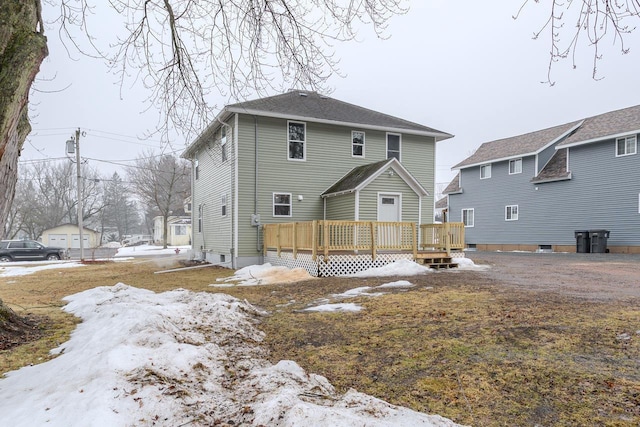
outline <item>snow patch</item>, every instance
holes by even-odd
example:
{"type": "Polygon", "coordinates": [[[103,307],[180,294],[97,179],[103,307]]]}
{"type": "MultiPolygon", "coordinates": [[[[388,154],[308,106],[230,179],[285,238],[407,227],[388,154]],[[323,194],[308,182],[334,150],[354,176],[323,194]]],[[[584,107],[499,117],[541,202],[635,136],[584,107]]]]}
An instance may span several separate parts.
{"type": "Polygon", "coordinates": [[[356,304],[352,303],[335,303],[331,304],[325,304],[306,308],[301,311],[318,312],[336,312],[340,311],[349,312],[358,312],[362,310],[362,307],[356,304]]]}
{"type": "MultiPolygon", "coordinates": [[[[218,279],[218,281],[227,282],[238,282],[237,286],[248,286],[265,285],[277,283],[292,283],[300,281],[312,279],[313,278],[304,268],[296,268],[292,269],[282,266],[272,266],[269,262],[261,265],[253,265],[242,268],[236,271],[232,277],[218,279]]],[[[209,286],[219,287],[219,285],[211,285],[209,286]]]]}
{"type": "Polygon", "coordinates": [[[345,277],[357,277],[361,278],[370,277],[410,276],[420,275],[432,272],[430,268],[418,264],[412,261],[404,259],[399,260],[381,267],[373,268],[353,274],[342,276],[345,277]]]}

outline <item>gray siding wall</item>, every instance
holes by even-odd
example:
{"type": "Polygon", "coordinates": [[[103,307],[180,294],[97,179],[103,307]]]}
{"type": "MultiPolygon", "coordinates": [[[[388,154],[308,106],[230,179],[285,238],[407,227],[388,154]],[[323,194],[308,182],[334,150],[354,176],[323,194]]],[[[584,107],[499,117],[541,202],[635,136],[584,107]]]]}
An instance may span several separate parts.
{"type": "Polygon", "coordinates": [[[639,208],[640,186],[640,154],[621,157],[615,157],[615,139],[569,148],[569,164],[572,175],[572,180],[535,184],[529,182],[533,174],[533,157],[523,159],[523,174],[508,175],[508,162],[493,163],[491,179],[479,180],[479,167],[461,170],[461,183],[464,194],[453,194],[449,197],[451,221],[461,221],[461,209],[474,207],[475,227],[465,229],[466,242],[478,244],[546,244],[569,245],[575,244],[574,230],[606,229],[611,231],[609,246],[640,246],[640,217],[639,208]],[[518,221],[505,221],[505,205],[519,205],[519,217],[518,221]]]}
{"type": "MultiPolygon", "coordinates": [[[[257,229],[249,223],[254,210],[255,188],[257,187],[257,210],[263,224],[280,222],[307,221],[323,218],[324,208],[320,194],[354,167],[386,159],[386,132],[365,130],[365,158],[352,158],[351,131],[361,129],[306,122],[306,161],[288,161],[287,120],[283,119],[239,115],[239,174],[238,203],[239,255],[250,257],[259,253],[257,229]],[[292,194],[292,217],[274,217],[272,210],[273,192],[292,194]],[[257,138],[259,163],[257,185],[255,175],[255,142],[257,138]],[[298,201],[298,195],[303,195],[303,201],[298,201]]],[[[434,158],[434,138],[402,135],[401,155],[403,164],[431,194],[423,203],[423,222],[432,222],[433,214],[434,158]]],[[[353,213],[348,219],[354,219],[353,213]]],[[[408,207],[402,212],[408,212],[408,207]]]]}

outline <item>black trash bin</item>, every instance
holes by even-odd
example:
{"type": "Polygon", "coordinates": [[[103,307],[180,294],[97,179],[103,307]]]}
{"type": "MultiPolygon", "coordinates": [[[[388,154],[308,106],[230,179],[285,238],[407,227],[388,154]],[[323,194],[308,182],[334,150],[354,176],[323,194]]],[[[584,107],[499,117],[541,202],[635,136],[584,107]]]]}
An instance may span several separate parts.
{"type": "Polygon", "coordinates": [[[590,253],[590,243],[589,230],[577,230],[574,232],[576,240],[576,253],[590,253]]]}
{"type": "Polygon", "coordinates": [[[609,230],[590,230],[589,233],[590,244],[590,248],[592,253],[608,253],[607,244],[610,232],[609,230]]]}

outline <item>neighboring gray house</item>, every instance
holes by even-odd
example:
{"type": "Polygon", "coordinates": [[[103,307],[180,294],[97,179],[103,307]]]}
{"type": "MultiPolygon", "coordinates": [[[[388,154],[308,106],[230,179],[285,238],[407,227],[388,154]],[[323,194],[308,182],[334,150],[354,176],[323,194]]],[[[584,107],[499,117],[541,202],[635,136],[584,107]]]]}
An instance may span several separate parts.
{"type": "Polygon", "coordinates": [[[640,105],[535,132],[482,144],[474,154],[455,166],[459,173],[446,190],[448,201],[449,221],[464,221],[466,247],[488,250],[548,250],[576,252],[576,230],[610,230],[608,246],[611,251],[640,253],[640,156],[638,152],[638,135],[640,131],[640,105]]]}
{"type": "Polygon", "coordinates": [[[193,227],[192,246],[196,257],[236,268],[262,262],[261,224],[319,220],[384,220],[432,223],[435,161],[435,143],[453,135],[421,125],[344,102],[312,92],[296,90],[276,96],[226,106],[212,124],[183,152],[183,157],[193,161],[192,187],[193,227]]]}

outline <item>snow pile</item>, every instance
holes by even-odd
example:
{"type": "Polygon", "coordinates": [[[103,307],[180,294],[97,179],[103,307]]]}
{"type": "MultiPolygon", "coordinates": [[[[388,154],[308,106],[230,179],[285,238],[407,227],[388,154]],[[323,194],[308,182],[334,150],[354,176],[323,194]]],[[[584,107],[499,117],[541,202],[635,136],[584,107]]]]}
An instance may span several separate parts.
{"type": "Polygon", "coordinates": [[[223,294],[195,293],[182,289],[158,294],[119,283],[112,287],[99,287],[70,296],[65,310],[83,319],[67,343],[55,350],[60,356],[48,362],[11,372],[0,383],[0,413],[4,422],[12,426],[154,425],[159,426],[231,424],[237,425],[299,426],[303,425],[360,426],[455,426],[450,420],[405,409],[354,391],[339,396],[325,377],[308,374],[293,361],[282,361],[275,365],[269,364],[259,344],[263,336],[254,326],[262,314],[249,304],[223,294]]]}
{"type": "Polygon", "coordinates": [[[408,281],[404,280],[400,280],[398,281],[392,282],[381,285],[376,287],[377,288],[385,289],[388,288],[405,288],[414,287],[415,285],[408,281]]]}
{"type": "Polygon", "coordinates": [[[170,246],[165,249],[161,246],[147,245],[140,245],[136,246],[120,247],[114,257],[150,257],[164,255],[186,255],[191,248],[190,246],[170,246]]]}
{"type": "Polygon", "coordinates": [[[381,267],[373,268],[353,274],[343,276],[346,277],[358,277],[360,278],[371,277],[409,276],[420,275],[433,271],[429,268],[418,264],[410,260],[404,259],[399,260],[381,267]]]}
{"type": "Polygon", "coordinates": [[[29,275],[39,271],[54,269],[61,269],[81,267],[83,264],[76,262],[64,262],[54,261],[46,264],[33,266],[33,263],[26,264],[24,263],[8,263],[9,265],[0,267],[0,277],[11,277],[29,275]]]}
{"type": "Polygon", "coordinates": [[[264,264],[248,266],[236,271],[232,277],[217,279],[225,283],[209,285],[215,287],[226,287],[230,286],[229,282],[236,282],[240,286],[246,286],[265,285],[277,283],[292,283],[300,281],[312,279],[313,278],[304,268],[296,268],[292,269],[282,266],[273,266],[269,263],[264,264]]]}
{"type": "Polygon", "coordinates": [[[369,290],[373,288],[369,286],[363,286],[365,287],[360,287],[348,290],[343,293],[339,294],[332,294],[332,297],[337,298],[351,298],[361,296],[368,296],[375,297],[380,296],[385,294],[381,292],[368,293],[368,289],[369,290]]]}
{"type": "Polygon", "coordinates": [[[345,312],[358,312],[362,310],[362,307],[356,304],[352,303],[334,303],[330,304],[325,304],[309,307],[302,310],[302,311],[315,312],[338,312],[336,311],[345,312]]]}
{"type": "Polygon", "coordinates": [[[115,249],[121,248],[123,246],[118,242],[114,241],[112,242],[108,242],[101,246],[104,248],[108,248],[115,249]]]}
{"type": "Polygon", "coordinates": [[[471,259],[465,258],[453,258],[451,261],[458,264],[457,270],[464,270],[485,271],[491,268],[489,265],[476,265],[471,259]]]}

